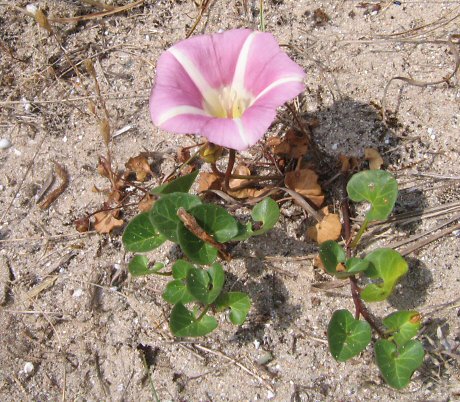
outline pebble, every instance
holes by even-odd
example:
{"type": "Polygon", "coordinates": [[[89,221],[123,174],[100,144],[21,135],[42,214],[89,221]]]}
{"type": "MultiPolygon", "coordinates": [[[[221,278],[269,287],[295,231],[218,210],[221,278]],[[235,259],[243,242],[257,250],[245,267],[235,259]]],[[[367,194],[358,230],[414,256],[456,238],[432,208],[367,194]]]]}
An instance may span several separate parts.
{"type": "Polygon", "coordinates": [[[34,371],[34,367],[33,363],[29,362],[26,362],[23,369],[24,373],[28,375],[29,374],[30,374],[34,371]]]}
{"type": "Polygon", "coordinates": [[[83,292],[84,291],[80,288],[78,289],[77,289],[73,292],[73,296],[74,298],[78,298],[82,296],[83,292]]]}
{"type": "Polygon", "coordinates": [[[0,149],[5,150],[11,147],[12,145],[11,141],[9,139],[5,138],[1,138],[0,141],[0,149]]]}

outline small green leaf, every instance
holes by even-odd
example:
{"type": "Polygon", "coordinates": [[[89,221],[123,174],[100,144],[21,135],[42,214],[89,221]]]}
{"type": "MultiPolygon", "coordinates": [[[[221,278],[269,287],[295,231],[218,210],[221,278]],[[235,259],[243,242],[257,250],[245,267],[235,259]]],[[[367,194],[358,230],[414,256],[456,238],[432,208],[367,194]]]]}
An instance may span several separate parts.
{"type": "Polygon", "coordinates": [[[196,178],[200,170],[197,169],[191,173],[184,176],[179,177],[172,181],[159,186],[151,190],[151,193],[157,195],[161,195],[173,193],[188,193],[196,178]]]}
{"type": "Polygon", "coordinates": [[[322,243],[321,242],[319,255],[323,264],[326,269],[326,271],[332,275],[337,275],[337,266],[342,263],[344,263],[346,259],[346,255],[343,249],[337,242],[329,240],[322,243]]]}
{"type": "Polygon", "coordinates": [[[130,262],[128,266],[128,270],[132,276],[142,276],[147,275],[158,272],[164,267],[164,263],[154,263],[153,267],[149,267],[149,262],[148,258],[142,255],[135,255],[130,262]]]}
{"type": "Polygon", "coordinates": [[[201,204],[201,200],[196,196],[183,193],[171,193],[163,196],[157,201],[155,203],[153,207],[149,212],[151,221],[158,231],[168,239],[178,244],[177,232],[178,226],[183,225],[178,216],[177,215],[177,211],[181,206],[187,211],[196,206],[201,204]]]}
{"type": "Polygon", "coordinates": [[[181,259],[178,259],[174,264],[172,268],[172,274],[174,279],[185,279],[187,276],[188,271],[193,268],[194,268],[193,265],[186,261],[181,259]]]}
{"type": "Polygon", "coordinates": [[[215,262],[208,270],[193,268],[188,271],[186,282],[189,292],[199,301],[207,305],[213,303],[222,291],[225,279],[225,275],[222,266],[215,262]]]}
{"type": "Polygon", "coordinates": [[[368,269],[369,265],[369,261],[354,257],[352,257],[345,262],[345,265],[347,269],[346,272],[355,274],[361,272],[365,271],[368,269]]]}
{"type": "Polygon", "coordinates": [[[414,371],[422,365],[424,357],[424,350],[422,344],[418,341],[412,340],[408,342],[403,346],[398,349],[395,344],[385,339],[383,339],[376,342],[375,347],[375,355],[377,364],[385,381],[392,387],[396,389],[402,389],[409,383],[414,371]]]}
{"type": "Polygon", "coordinates": [[[150,219],[149,213],[145,212],[138,215],[131,220],[124,231],[122,238],[123,244],[127,251],[136,252],[148,252],[158,247],[166,241],[166,237],[160,234],[150,219]]]}
{"type": "Polygon", "coordinates": [[[216,300],[215,304],[218,310],[221,311],[227,308],[231,309],[229,318],[233,325],[242,325],[246,319],[246,318],[251,306],[251,300],[248,295],[242,292],[229,292],[221,294],[216,300]]]}
{"type": "Polygon", "coordinates": [[[367,201],[371,204],[371,208],[367,214],[368,221],[382,220],[386,220],[393,209],[395,204],[398,192],[397,182],[391,174],[385,171],[379,170],[371,170],[358,173],[352,176],[347,186],[347,192],[351,200],[356,202],[367,201]]]}
{"type": "Polygon", "coordinates": [[[185,227],[181,222],[177,228],[177,236],[178,242],[185,255],[193,262],[198,264],[207,265],[213,263],[217,257],[218,252],[216,248],[198,238],[187,229],[185,227]]]}
{"type": "Polygon", "coordinates": [[[357,355],[364,350],[371,340],[371,329],[369,324],[365,321],[355,320],[350,312],[346,310],[338,310],[334,312],[329,324],[327,333],[328,337],[329,348],[332,355],[337,361],[343,362],[357,355]]]}
{"type": "Polygon", "coordinates": [[[219,206],[211,204],[202,204],[190,209],[189,213],[194,216],[197,222],[202,229],[213,237],[217,242],[222,243],[226,242],[235,237],[238,232],[237,220],[229,214],[225,209],[219,206]]]}
{"type": "Polygon", "coordinates": [[[369,262],[369,268],[365,271],[365,275],[372,279],[380,279],[384,282],[376,284],[371,284],[365,287],[361,294],[362,299],[369,302],[380,301],[384,300],[390,296],[399,279],[407,273],[408,267],[407,263],[401,255],[392,249],[383,248],[374,251],[364,258],[369,262]]]}
{"type": "Polygon", "coordinates": [[[180,303],[185,304],[195,300],[195,299],[190,293],[187,288],[186,284],[181,280],[172,280],[167,284],[162,296],[168,302],[172,304],[180,303]]]}
{"type": "Polygon", "coordinates": [[[404,345],[410,340],[417,335],[421,325],[421,317],[419,313],[415,311],[397,311],[387,316],[383,321],[384,326],[387,328],[389,333],[392,333],[392,338],[399,347],[404,345]]]}
{"type": "Polygon", "coordinates": [[[232,240],[239,241],[243,241],[251,237],[264,234],[274,227],[278,220],[280,215],[280,210],[278,204],[271,198],[267,197],[256,205],[253,209],[251,215],[252,219],[256,222],[262,222],[262,227],[254,230],[254,226],[249,223],[245,226],[239,223],[238,226],[238,232],[232,240]]]}
{"type": "Polygon", "coordinates": [[[183,304],[179,303],[173,307],[170,318],[170,327],[171,331],[175,336],[186,337],[194,337],[205,336],[214,330],[218,324],[214,317],[204,315],[199,321],[192,312],[187,309],[183,304]]]}

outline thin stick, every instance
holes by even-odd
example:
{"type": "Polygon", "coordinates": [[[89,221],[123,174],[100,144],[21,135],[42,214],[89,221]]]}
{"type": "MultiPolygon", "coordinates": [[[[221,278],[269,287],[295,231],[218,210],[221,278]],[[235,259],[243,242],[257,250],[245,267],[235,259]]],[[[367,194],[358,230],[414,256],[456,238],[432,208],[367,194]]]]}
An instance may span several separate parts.
{"type": "Polygon", "coordinates": [[[199,344],[194,344],[193,346],[198,349],[223,358],[229,361],[237,366],[250,375],[255,378],[259,381],[264,384],[266,388],[273,392],[274,392],[274,388],[265,380],[259,375],[256,373],[250,370],[245,366],[241,363],[234,359],[228,356],[222,352],[213,350],[199,344]]]}

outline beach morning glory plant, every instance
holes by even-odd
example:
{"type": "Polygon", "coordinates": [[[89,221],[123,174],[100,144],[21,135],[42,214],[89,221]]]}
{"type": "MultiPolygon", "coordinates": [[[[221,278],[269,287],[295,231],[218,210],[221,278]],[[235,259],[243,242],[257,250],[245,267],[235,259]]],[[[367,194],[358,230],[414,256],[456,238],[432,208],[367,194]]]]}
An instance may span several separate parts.
{"type": "Polygon", "coordinates": [[[167,131],[183,134],[192,133],[204,136],[212,143],[239,151],[245,150],[261,139],[276,116],[276,109],[299,94],[304,88],[303,80],[305,75],[304,71],[281,50],[275,38],[271,34],[247,29],[235,29],[211,35],[203,35],[184,40],[176,44],[163,53],[158,61],[156,83],[150,96],[150,109],[151,117],[155,125],[167,131]]]}

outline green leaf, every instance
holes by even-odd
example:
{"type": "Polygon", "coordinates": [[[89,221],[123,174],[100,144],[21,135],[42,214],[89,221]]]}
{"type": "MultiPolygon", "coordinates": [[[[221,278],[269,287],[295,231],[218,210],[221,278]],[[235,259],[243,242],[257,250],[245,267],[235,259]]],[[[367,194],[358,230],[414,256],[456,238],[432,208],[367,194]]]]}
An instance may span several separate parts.
{"type": "Polygon", "coordinates": [[[184,281],[182,280],[172,280],[167,284],[162,296],[168,302],[172,304],[179,303],[186,304],[196,299],[190,293],[184,281]]]}
{"type": "Polygon", "coordinates": [[[399,347],[404,345],[410,340],[417,335],[421,325],[421,317],[419,313],[415,311],[397,311],[387,316],[383,321],[384,326],[387,328],[389,333],[392,333],[392,338],[399,347]]]}
{"type": "Polygon", "coordinates": [[[193,234],[181,223],[177,228],[177,236],[178,242],[186,256],[193,262],[199,264],[205,265],[212,264],[217,257],[218,252],[216,248],[198,238],[193,234]]]}
{"type": "Polygon", "coordinates": [[[243,241],[251,237],[264,234],[274,227],[278,220],[280,215],[280,210],[278,204],[272,199],[268,197],[257,204],[253,209],[251,215],[252,219],[256,222],[261,222],[262,227],[254,230],[253,226],[249,223],[245,226],[239,223],[237,235],[231,240],[239,241],[243,241]]]}
{"type": "Polygon", "coordinates": [[[235,237],[238,233],[238,228],[236,219],[229,214],[225,209],[219,206],[211,204],[202,204],[190,209],[189,213],[194,216],[197,222],[202,229],[213,237],[217,242],[222,243],[226,242],[235,237]]]}
{"type": "Polygon", "coordinates": [[[157,201],[155,202],[153,207],[149,212],[151,221],[161,234],[171,241],[178,243],[177,232],[178,227],[183,225],[177,215],[177,211],[181,206],[187,211],[201,203],[200,197],[183,193],[171,193],[163,196],[157,201]]]}
{"type": "Polygon", "coordinates": [[[371,329],[369,324],[365,321],[356,320],[348,310],[338,310],[334,312],[329,324],[327,333],[328,337],[329,348],[332,355],[337,361],[343,362],[357,355],[364,350],[371,340],[371,329]]]}
{"type": "Polygon", "coordinates": [[[251,306],[251,300],[248,295],[242,292],[229,292],[221,294],[216,300],[215,304],[218,310],[221,311],[227,308],[231,309],[229,318],[233,325],[242,325],[246,319],[246,318],[251,306]]]}
{"type": "Polygon", "coordinates": [[[367,201],[371,204],[371,208],[367,214],[368,221],[382,220],[386,220],[393,209],[396,201],[398,190],[397,182],[391,174],[385,171],[377,170],[371,170],[358,173],[352,176],[347,186],[347,192],[351,200],[356,202],[367,201]]]}
{"type": "Polygon", "coordinates": [[[192,312],[187,309],[183,304],[179,303],[173,307],[170,318],[170,327],[171,331],[175,336],[186,337],[192,337],[205,336],[214,330],[218,326],[217,321],[212,316],[204,315],[199,321],[192,312]]]}
{"type": "Polygon", "coordinates": [[[407,273],[408,267],[407,263],[401,255],[392,249],[383,248],[374,251],[364,258],[369,262],[369,268],[365,271],[365,275],[372,279],[380,279],[384,282],[376,284],[371,284],[365,287],[361,294],[362,299],[369,302],[380,301],[384,300],[389,297],[400,278],[407,273]]]}
{"type": "Polygon", "coordinates": [[[158,272],[164,267],[164,263],[154,263],[153,267],[149,267],[149,262],[148,258],[142,255],[135,255],[130,262],[128,266],[128,270],[132,276],[142,276],[147,275],[158,272]]]}
{"type": "Polygon", "coordinates": [[[326,269],[326,271],[332,275],[337,275],[337,266],[342,263],[344,263],[346,259],[346,255],[343,249],[337,242],[329,240],[322,243],[321,242],[319,255],[323,264],[326,269]]]}
{"type": "Polygon", "coordinates": [[[174,264],[172,268],[172,274],[174,279],[185,279],[187,276],[188,271],[194,267],[193,265],[186,261],[181,259],[178,259],[174,264]]]}
{"type": "Polygon", "coordinates": [[[159,186],[151,190],[151,193],[157,195],[161,195],[179,192],[184,193],[188,193],[196,178],[200,170],[197,169],[191,173],[184,176],[179,177],[172,181],[159,186]]]}
{"type": "Polygon", "coordinates": [[[138,215],[131,220],[124,231],[122,238],[123,244],[127,251],[136,252],[148,252],[158,247],[166,241],[166,237],[159,233],[159,232],[151,220],[147,211],[138,215]]]}
{"type": "Polygon", "coordinates": [[[208,270],[193,268],[188,271],[186,282],[189,292],[199,301],[207,305],[214,302],[221,292],[225,281],[225,275],[222,266],[215,262],[208,270]]]}
{"type": "Polygon", "coordinates": [[[423,362],[424,356],[424,350],[422,344],[418,341],[412,340],[408,342],[403,346],[398,349],[395,344],[387,340],[383,339],[376,342],[375,347],[375,355],[377,364],[385,381],[392,387],[398,389],[402,389],[409,383],[414,371],[420,367],[423,362]]]}
{"type": "Polygon", "coordinates": [[[354,257],[352,257],[345,262],[345,265],[347,269],[346,272],[355,274],[361,272],[363,272],[367,270],[369,266],[369,261],[354,257]]]}

